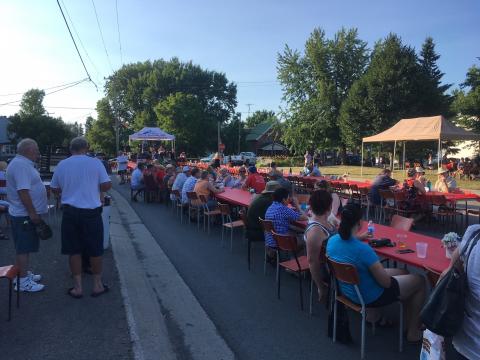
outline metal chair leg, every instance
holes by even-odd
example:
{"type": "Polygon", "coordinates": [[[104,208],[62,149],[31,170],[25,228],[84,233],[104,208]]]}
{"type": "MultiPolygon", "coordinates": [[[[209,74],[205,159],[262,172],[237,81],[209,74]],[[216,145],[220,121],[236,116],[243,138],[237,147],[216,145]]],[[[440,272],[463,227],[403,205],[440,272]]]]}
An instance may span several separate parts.
{"type": "Polygon", "coordinates": [[[361,334],[361,359],[363,360],[365,357],[365,330],[366,316],[366,312],[364,308],[362,311],[362,315],[361,334]]]}
{"type": "Polygon", "coordinates": [[[337,323],[337,310],[338,304],[336,298],[336,289],[334,292],[334,309],[333,328],[333,332],[332,337],[334,344],[336,341],[337,323]]]}
{"type": "Polygon", "coordinates": [[[310,287],[310,291],[309,308],[309,314],[312,315],[313,313],[313,298],[314,282],[312,277],[311,276],[310,287]]]}
{"type": "Polygon", "coordinates": [[[231,230],[231,234],[230,239],[231,240],[230,243],[231,243],[230,246],[231,244],[230,249],[232,253],[233,251],[233,225],[230,230],[231,230]]]}
{"type": "Polygon", "coordinates": [[[303,292],[302,281],[302,277],[300,272],[298,272],[299,282],[299,288],[300,302],[300,306],[302,312],[304,310],[303,299],[303,292]]]}
{"type": "Polygon", "coordinates": [[[279,270],[277,273],[277,299],[280,299],[280,275],[281,277],[279,270]]]}

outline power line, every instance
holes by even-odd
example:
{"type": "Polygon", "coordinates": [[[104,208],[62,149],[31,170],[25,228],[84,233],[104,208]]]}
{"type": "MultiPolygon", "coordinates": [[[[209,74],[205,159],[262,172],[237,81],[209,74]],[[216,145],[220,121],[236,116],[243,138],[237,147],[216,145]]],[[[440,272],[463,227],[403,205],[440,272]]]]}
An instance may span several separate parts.
{"type": "MultiPolygon", "coordinates": [[[[67,89],[78,85],[90,79],[86,78],[73,83],[72,83],[59,89],[49,92],[45,93],[45,96],[59,92],[67,89]]],[[[20,102],[23,100],[21,99],[19,100],[11,101],[4,103],[0,104],[0,106],[8,105],[20,102]]]]}
{"type": "Polygon", "coordinates": [[[69,26],[64,14],[63,10],[60,4],[59,0],[57,0],[57,4],[61,12],[62,16],[64,20],[68,30],[71,38],[73,42],[77,52],[79,56],[85,71],[88,77],[89,81],[90,81],[93,83],[97,90],[98,92],[98,88],[97,85],[93,81],[86,67],[83,59],[80,53],[76,43],[69,26]]]}
{"type": "MultiPolygon", "coordinates": [[[[60,106],[44,106],[44,108],[49,109],[64,109],[81,110],[96,110],[96,108],[82,107],[78,107],[60,106]]],[[[19,104],[7,104],[7,106],[19,106],[19,104]]]]}
{"type": "Polygon", "coordinates": [[[92,60],[81,39],[72,19],[69,14],[69,13],[68,9],[63,1],[64,0],[60,0],[64,9],[68,19],[77,38],[82,48],[85,53],[87,58],[94,69],[97,75],[96,80],[98,81],[99,78],[102,78],[98,69],[92,60]]]}
{"type": "Polygon", "coordinates": [[[123,65],[123,57],[121,41],[120,30],[119,24],[118,7],[118,0],[115,0],[115,7],[116,13],[117,27],[118,37],[119,47],[120,53],[121,65],[123,65]]]}
{"type": "Polygon", "coordinates": [[[109,57],[109,56],[105,43],[102,30],[101,31],[101,26],[99,20],[94,0],[92,0],[92,3],[94,10],[97,23],[101,38],[106,55],[109,65],[113,74],[114,71],[109,57]]]}
{"type": "MultiPolygon", "coordinates": [[[[87,80],[89,79],[81,79],[83,80],[79,80],[68,83],[63,84],[50,87],[41,89],[42,90],[44,91],[58,88],[66,86],[83,81],[87,80]]],[[[0,94],[0,96],[6,96],[22,95],[26,92],[25,91],[23,92],[14,93],[6,94],[0,94]]]]}

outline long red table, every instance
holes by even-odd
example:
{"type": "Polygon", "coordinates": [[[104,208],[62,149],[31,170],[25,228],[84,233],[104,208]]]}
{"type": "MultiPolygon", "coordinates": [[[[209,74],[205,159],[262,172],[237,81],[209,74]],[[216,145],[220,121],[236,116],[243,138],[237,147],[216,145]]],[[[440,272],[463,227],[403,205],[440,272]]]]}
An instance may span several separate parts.
{"type": "MultiPolygon", "coordinates": [[[[404,254],[399,254],[395,251],[399,250],[398,244],[394,247],[374,248],[377,254],[384,257],[413,266],[421,268],[428,267],[436,271],[440,272],[447,268],[450,262],[445,253],[445,249],[441,247],[441,241],[436,238],[409,231],[399,230],[393,228],[389,226],[375,224],[375,238],[388,238],[393,242],[398,243],[397,234],[403,234],[407,236],[404,242],[407,248],[414,250],[414,253],[404,254]],[[416,251],[416,242],[424,242],[428,244],[427,255],[425,259],[418,258],[416,251]]],[[[218,200],[238,206],[249,207],[253,197],[248,191],[237,189],[225,188],[225,192],[215,195],[218,200]]],[[[305,228],[308,221],[299,221],[292,224],[301,228],[305,228]]],[[[367,222],[362,222],[362,231],[366,231],[367,227],[367,222]]]]}

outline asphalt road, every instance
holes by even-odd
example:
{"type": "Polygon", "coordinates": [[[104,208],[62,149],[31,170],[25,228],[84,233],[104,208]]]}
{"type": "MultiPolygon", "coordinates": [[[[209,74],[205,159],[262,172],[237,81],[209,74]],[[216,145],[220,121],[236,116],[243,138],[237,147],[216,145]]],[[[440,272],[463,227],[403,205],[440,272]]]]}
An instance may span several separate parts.
{"type": "MultiPolygon", "coordinates": [[[[327,314],[324,308],[317,303],[314,309],[314,315],[310,316],[307,311],[300,311],[299,304],[297,279],[286,274],[282,278],[282,299],[277,301],[275,290],[274,271],[269,267],[267,276],[263,276],[263,247],[257,246],[254,253],[255,264],[253,271],[248,272],[246,260],[246,245],[239,235],[235,239],[233,254],[228,247],[221,248],[219,227],[214,227],[210,235],[197,230],[196,224],[180,224],[180,220],[172,209],[162,204],[148,204],[141,202],[131,204],[148,229],[169,258],[208,314],[238,359],[302,359],[355,358],[359,357],[360,322],[358,314],[350,314],[351,329],[355,343],[348,346],[333,343],[326,335],[327,321],[327,314]]],[[[398,352],[398,328],[386,329],[378,329],[374,337],[367,326],[367,341],[366,354],[368,359],[411,359],[419,357],[420,345],[405,345],[403,354],[398,352]]],[[[129,195],[128,185],[115,185],[116,189],[128,199],[129,195]]],[[[305,303],[308,299],[307,282],[305,282],[305,303]]]]}
{"type": "MultiPolygon", "coordinates": [[[[13,308],[12,322],[7,322],[8,291],[7,280],[0,280],[0,360],[95,360],[99,359],[124,360],[133,359],[131,345],[119,283],[118,276],[111,251],[107,249],[104,259],[104,281],[112,288],[109,293],[97,298],[90,298],[91,286],[90,274],[84,277],[85,296],[78,301],[66,295],[67,288],[72,286],[66,257],[60,254],[60,241],[59,224],[53,228],[54,238],[41,242],[39,253],[31,256],[32,269],[44,276],[45,291],[37,293],[20,293],[20,309],[13,308]]],[[[0,266],[12,264],[14,257],[13,239],[0,242],[0,266]]],[[[1,222],[4,229],[4,217],[1,222]]]]}

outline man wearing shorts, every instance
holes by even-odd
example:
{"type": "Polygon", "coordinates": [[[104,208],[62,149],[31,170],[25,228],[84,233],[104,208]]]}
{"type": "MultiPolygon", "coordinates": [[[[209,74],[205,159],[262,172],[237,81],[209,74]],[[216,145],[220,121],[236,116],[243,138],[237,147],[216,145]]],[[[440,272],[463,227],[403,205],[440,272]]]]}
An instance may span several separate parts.
{"type": "Polygon", "coordinates": [[[40,291],[44,289],[44,285],[38,283],[41,279],[41,275],[36,275],[27,270],[29,263],[29,254],[38,252],[39,248],[39,239],[36,231],[35,226],[41,222],[41,215],[47,213],[47,196],[46,189],[40,177],[39,173],[34,166],[34,162],[38,161],[40,155],[37,143],[34,140],[26,138],[19,142],[17,146],[17,155],[10,163],[7,168],[7,197],[10,204],[8,209],[11,220],[12,233],[15,244],[16,256],[16,265],[20,271],[19,291],[34,292],[40,291]]]}
{"type": "Polygon", "coordinates": [[[118,157],[116,158],[117,166],[117,173],[120,177],[120,184],[124,184],[125,182],[125,177],[127,170],[128,161],[128,157],[121,151],[118,152],[118,157]]]}
{"type": "Polygon", "coordinates": [[[86,156],[88,144],[84,137],[77,137],[72,140],[70,145],[71,157],[60,162],[56,169],[51,182],[51,190],[61,194],[61,201],[63,209],[63,214],[61,227],[62,237],[62,254],[69,255],[70,268],[74,278],[74,286],[68,290],[67,294],[75,298],[83,297],[82,282],[82,252],[90,257],[93,276],[93,288],[91,296],[96,297],[108,292],[108,287],[102,283],[103,230],[101,198],[101,193],[108,191],[111,187],[111,181],[102,163],[97,159],[86,156]]]}

